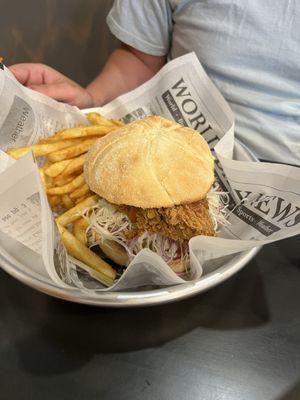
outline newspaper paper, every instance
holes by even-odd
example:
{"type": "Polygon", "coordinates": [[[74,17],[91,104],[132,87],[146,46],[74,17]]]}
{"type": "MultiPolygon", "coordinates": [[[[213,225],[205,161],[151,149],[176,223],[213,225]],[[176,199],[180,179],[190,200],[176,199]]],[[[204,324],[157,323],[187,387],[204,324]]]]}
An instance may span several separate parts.
{"type": "MultiPolygon", "coordinates": [[[[226,194],[222,199],[229,212],[229,224],[221,228],[217,238],[200,236],[190,239],[191,280],[200,279],[205,262],[300,233],[300,169],[283,165],[238,161],[232,159],[234,144],[234,117],[228,105],[206,74],[193,52],[170,62],[153,78],[135,90],[121,96],[104,107],[95,109],[108,118],[121,118],[125,123],[149,115],[159,115],[196,129],[207,141],[216,158],[215,167],[216,178],[221,188],[226,194]]],[[[80,262],[68,257],[57,232],[44,190],[38,177],[37,164],[31,155],[12,163],[3,151],[0,155],[0,182],[4,183],[0,191],[0,230],[38,252],[42,252],[46,271],[56,284],[63,287],[75,286],[88,291],[130,289],[145,285],[173,285],[186,282],[176,275],[158,255],[146,249],[138,254],[114,286],[105,289],[97,280],[90,278],[94,275],[80,262]],[[15,208],[22,209],[22,204],[26,205],[26,214],[14,213],[15,208]],[[23,180],[25,176],[27,180],[20,193],[17,189],[23,180]],[[28,227],[20,230],[21,221],[28,227]]],[[[57,102],[23,87],[18,83],[5,68],[0,74],[0,146],[4,150],[12,146],[31,144],[63,127],[86,123],[84,114],[77,109],[57,102]]]]}

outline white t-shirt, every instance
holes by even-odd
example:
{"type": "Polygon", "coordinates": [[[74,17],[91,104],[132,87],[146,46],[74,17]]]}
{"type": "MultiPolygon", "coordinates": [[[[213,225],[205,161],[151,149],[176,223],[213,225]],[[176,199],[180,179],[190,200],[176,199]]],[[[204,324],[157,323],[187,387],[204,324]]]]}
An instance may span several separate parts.
{"type": "Polygon", "coordinates": [[[155,55],[168,55],[171,59],[191,51],[195,51],[204,68],[229,103],[235,115],[236,125],[236,136],[261,159],[300,165],[300,0],[294,0],[116,0],[107,18],[107,22],[113,34],[121,41],[145,53],[155,55]]]}

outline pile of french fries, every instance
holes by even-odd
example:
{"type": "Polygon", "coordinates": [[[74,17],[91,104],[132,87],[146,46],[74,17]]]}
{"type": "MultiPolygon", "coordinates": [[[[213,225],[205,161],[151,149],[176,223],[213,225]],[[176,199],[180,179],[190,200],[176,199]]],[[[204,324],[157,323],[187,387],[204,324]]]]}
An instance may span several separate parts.
{"type": "Polygon", "coordinates": [[[10,156],[17,159],[32,151],[35,157],[45,157],[45,162],[40,171],[41,178],[45,188],[50,206],[57,216],[56,222],[64,244],[69,254],[97,272],[98,279],[107,286],[112,285],[116,277],[116,271],[106,262],[88,248],[86,233],[89,224],[82,216],[84,211],[96,204],[99,197],[91,192],[85,181],[83,173],[83,167],[86,155],[91,146],[100,138],[123,125],[121,121],[107,119],[96,112],[88,113],[87,118],[91,125],[75,127],[61,130],[50,136],[31,146],[12,148],[7,151],[10,156]]]}

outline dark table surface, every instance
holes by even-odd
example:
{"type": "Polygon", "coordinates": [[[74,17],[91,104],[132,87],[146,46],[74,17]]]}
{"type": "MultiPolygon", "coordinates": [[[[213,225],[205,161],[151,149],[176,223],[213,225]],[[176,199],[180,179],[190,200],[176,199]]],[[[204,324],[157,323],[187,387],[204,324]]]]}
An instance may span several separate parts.
{"type": "Polygon", "coordinates": [[[296,237],[265,247],[250,264],[229,280],[208,292],[182,302],[149,308],[129,309],[112,309],[96,308],[68,303],[52,298],[26,287],[0,270],[0,399],[64,399],[98,399],[143,399],[260,400],[300,400],[300,238],[296,237]]]}

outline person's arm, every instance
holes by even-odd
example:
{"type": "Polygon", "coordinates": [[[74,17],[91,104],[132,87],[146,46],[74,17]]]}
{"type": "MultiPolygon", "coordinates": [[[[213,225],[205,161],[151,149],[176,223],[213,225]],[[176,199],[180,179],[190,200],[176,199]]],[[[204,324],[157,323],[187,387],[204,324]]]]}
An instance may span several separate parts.
{"type": "Polygon", "coordinates": [[[95,105],[100,105],[105,104],[121,94],[133,89],[137,87],[149,79],[157,73],[166,62],[166,57],[162,56],[154,56],[144,53],[126,45],[121,45],[123,46],[112,53],[99,76],[92,82],[86,88],[92,97],[95,105]]]}
{"type": "Polygon", "coordinates": [[[109,58],[102,71],[97,78],[84,89],[79,85],[62,74],[52,68],[42,64],[17,64],[10,67],[11,71],[20,82],[26,86],[45,94],[59,101],[65,102],[82,108],[86,108],[105,104],[119,95],[135,88],[152,77],[166,62],[166,56],[153,56],[139,51],[127,45],[122,45],[119,49],[115,50],[109,58]]]}

